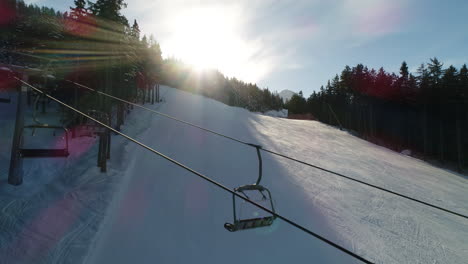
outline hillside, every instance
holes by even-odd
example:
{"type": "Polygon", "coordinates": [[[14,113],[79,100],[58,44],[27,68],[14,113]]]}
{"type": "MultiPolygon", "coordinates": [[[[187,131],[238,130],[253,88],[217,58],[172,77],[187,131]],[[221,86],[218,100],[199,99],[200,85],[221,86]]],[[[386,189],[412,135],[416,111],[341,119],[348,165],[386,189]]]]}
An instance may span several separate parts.
{"type": "MultiPolygon", "coordinates": [[[[0,188],[0,253],[4,260],[17,263],[77,263],[240,263],[286,263],[359,263],[346,255],[278,220],[271,228],[229,233],[222,226],[232,218],[232,203],[230,195],[120,137],[113,137],[112,155],[108,174],[101,174],[95,166],[96,146],[91,138],[74,139],[71,143],[72,156],[66,160],[45,160],[26,163],[25,185],[15,188],[7,185],[3,173],[0,188]]],[[[278,212],[349,249],[377,263],[463,263],[468,257],[468,230],[466,220],[341,179],[327,173],[263,153],[263,184],[271,190],[278,212]]],[[[254,114],[244,109],[227,106],[216,101],[167,87],[162,87],[163,103],[153,106],[162,112],[199,125],[345,174],[464,214],[468,214],[468,180],[461,175],[434,167],[424,162],[390,151],[318,122],[289,120],[254,114]]],[[[123,132],[231,188],[254,182],[257,175],[257,158],[253,149],[135,108],[123,128],[123,132]]],[[[3,166],[7,155],[1,154],[3,166]]],[[[1,131],[4,140],[8,133],[1,131]]]]}

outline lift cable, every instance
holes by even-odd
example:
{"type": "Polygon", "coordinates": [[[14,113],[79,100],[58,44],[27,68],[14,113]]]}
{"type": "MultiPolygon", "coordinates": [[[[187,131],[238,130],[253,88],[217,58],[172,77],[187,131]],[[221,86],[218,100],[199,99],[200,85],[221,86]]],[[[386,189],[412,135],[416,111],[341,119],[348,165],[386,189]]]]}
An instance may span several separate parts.
{"type": "MultiPolygon", "coordinates": [[[[468,216],[430,203],[399,193],[349,176],[309,163],[274,151],[260,147],[263,151],[295,162],[332,174],[363,185],[401,197],[438,210],[467,219],[468,219],[468,216]]],[[[72,83],[78,86],[111,98],[146,110],[167,118],[199,129],[218,136],[246,145],[253,147],[257,147],[257,145],[240,140],[220,133],[197,125],[174,117],[152,109],[114,96],[91,88],[87,86],[68,80],[67,81],[72,83]]]]}
{"type": "Polygon", "coordinates": [[[263,210],[268,213],[273,215],[300,230],[318,239],[343,252],[365,263],[371,264],[374,263],[357,254],[317,234],[292,220],[273,211],[239,194],[220,183],[189,167],[142,143],[135,139],[88,115],[69,105],[39,89],[16,77],[15,78],[20,82],[37,92],[67,108],[91,120],[115,133],[155,154],[201,178],[206,181],[224,190],[249,203],[263,210]]]}
{"type": "Polygon", "coordinates": [[[68,80],[67,81],[88,90],[108,97],[131,105],[154,113],[167,118],[199,129],[228,139],[242,144],[249,145],[251,146],[252,144],[245,142],[229,136],[210,130],[202,127],[183,120],[178,119],[169,115],[163,113],[149,108],[120,98],[106,93],[102,92],[81,84],[68,80]]]}

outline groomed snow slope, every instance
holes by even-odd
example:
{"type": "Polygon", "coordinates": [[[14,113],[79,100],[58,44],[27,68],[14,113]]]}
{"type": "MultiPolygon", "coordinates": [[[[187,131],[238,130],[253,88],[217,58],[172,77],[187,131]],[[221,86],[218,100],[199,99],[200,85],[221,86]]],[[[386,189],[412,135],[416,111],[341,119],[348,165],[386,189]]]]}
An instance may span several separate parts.
{"type": "MultiPolygon", "coordinates": [[[[0,184],[0,263],[77,263],[256,263],[359,263],[348,256],[279,220],[270,228],[230,233],[223,228],[224,222],[232,221],[232,203],[230,195],[163,159],[119,137],[114,137],[112,156],[107,174],[100,174],[95,166],[96,147],[90,138],[72,140],[72,156],[66,161],[46,160],[26,163],[25,186],[15,188],[7,185],[3,174],[0,184]]],[[[343,246],[377,263],[465,263],[468,258],[468,221],[337,177],[263,152],[264,174],[262,184],[270,188],[278,212],[343,246]]],[[[212,100],[163,86],[161,91],[166,102],[152,107],[179,118],[303,160],[468,215],[468,181],[466,177],[434,167],[421,161],[390,151],[318,122],[289,120],[253,114],[243,109],[230,107],[212,100]]],[[[231,188],[254,182],[257,175],[256,150],[136,108],[129,117],[123,132],[231,188]]],[[[6,162],[6,154],[0,153],[2,167],[6,162]]],[[[8,137],[2,129],[2,140],[8,137]]]]}
{"type": "MultiPolygon", "coordinates": [[[[87,263],[277,263],[354,263],[351,258],[278,220],[271,229],[230,233],[224,230],[223,223],[231,220],[231,196],[177,167],[139,147],[132,146],[127,150],[125,179],[87,259],[87,263]]],[[[468,258],[468,222],[464,219],[431,209],[336,177],[265,153],[263,185],[268,186],[274,195],[278,212],[319,233],[363,256],[378,263],[465,263],[468,258]]],[[[158,110],[185,120],[304,160],[462,213],[468,214],[468,182],[466,178],[374,145],[331,127],[316,122],[287,120],[252,114],[242,109],[230,107],[209,99],[165,87],[162,92],[167,102],[158,110]]],[[[149,113],[137,112],[132,116],[149,127],[136,138],[158,150],[232,188],[255,181],[258,161],[253,149],[149,113]]]]}

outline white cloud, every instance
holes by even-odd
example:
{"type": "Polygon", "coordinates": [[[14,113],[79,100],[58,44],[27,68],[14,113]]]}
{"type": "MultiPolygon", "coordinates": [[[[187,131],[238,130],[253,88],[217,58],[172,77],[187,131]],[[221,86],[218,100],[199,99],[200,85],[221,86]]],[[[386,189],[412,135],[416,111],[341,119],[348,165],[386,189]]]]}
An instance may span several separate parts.
{"type": "Polygon", "coordinates": [[[40,2],[44,2],[44,0],[23,0],[25,3],[29,5],[30,4],[39,4],[40,2]]]}

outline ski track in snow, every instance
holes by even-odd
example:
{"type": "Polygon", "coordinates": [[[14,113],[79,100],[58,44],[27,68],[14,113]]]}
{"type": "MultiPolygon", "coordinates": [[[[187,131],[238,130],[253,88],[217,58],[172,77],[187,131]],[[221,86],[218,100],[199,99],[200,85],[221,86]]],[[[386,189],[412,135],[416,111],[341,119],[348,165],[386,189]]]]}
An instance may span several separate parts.
{"type": "MultiPolygon", "coordinates": [[[[24,184],[18,188],[6,185],[10,141],[13,125],[11,109],[1,108],[0,142],[0,263],[240,263],[307,263],[359,263],[348,256],[279,220],[270,228],[232,233],[223,230],[223,222],[232,221],[232,203],[230,195],[163,159],[117,136],[113,137],[111,160],[108,164],[108,172],[103,175],[95,165],[97,148],[90,137],[71,140],[72,155],[66,160],[45,159],[25,162],[24,184]]],[[[263,152],[263,184],[271,190],[278,212],[321,235],[377,263],[468,263],[468,221],[300,164],[263,152]]],[[[257,143],[267,148],[424,201],[468,215],[468,182],[465,177],[375,145],[332,127],[313,121],[289,120],[254,114],[243,109],[230,107],[210,99],[162,86],[162,93],[166,103],[149,106],[176,117],[248,142],[257,143]]],[[[152,114],[140,109],[134,109],[126,122],[123,132],[231,188],[255,182],[257,174],[257,157],[254,149],[152,114]]]]}

